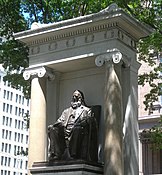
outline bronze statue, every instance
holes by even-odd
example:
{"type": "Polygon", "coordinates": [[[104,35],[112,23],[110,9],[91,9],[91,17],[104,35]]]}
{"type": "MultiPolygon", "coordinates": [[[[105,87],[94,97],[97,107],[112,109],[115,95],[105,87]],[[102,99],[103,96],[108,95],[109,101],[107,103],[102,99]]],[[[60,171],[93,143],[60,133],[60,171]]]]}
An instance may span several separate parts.
{"type": "Polygon", "coordinates": [[[49,125],[48,128],[48,135],[50,143],[49,146],[49,161],[60,160],[65,160],[80,159],[93,161],[97,161],[97,123],[93,113],[91,109],[85,105],[84,96],[82,92],[78,90],[75,90],[72,97],[71,106],[67,109],[64,110],[61,116],[56,122],[54,125],[49,125]]]}

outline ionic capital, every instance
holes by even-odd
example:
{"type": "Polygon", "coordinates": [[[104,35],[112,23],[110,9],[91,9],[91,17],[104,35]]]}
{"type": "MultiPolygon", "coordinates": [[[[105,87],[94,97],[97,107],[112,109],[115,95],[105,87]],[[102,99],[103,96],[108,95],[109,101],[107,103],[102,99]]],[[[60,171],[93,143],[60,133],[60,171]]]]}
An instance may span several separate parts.
{"type": "Polygon", "coordinates": [[[55,78],[54,72],[49,68],[41,66],[39,67],[31,68],[27,68],[23,74],[24,79],[27,80],[28,80],[32,77],[40,77],[38,78],[46,77],[50,80],[54,80],[55,78]]]}
{"type": "Polygon", "coordinates": [[[95,62],[96,66],[100,67],[101,66],[106,62],[110,62],[110,61],[114,63],[115,64],[121,63],[124,67],[129,67],[130,65],[130,63],[126,57],[127,56],[123,56],[123,54],[118,50],[115,50],[111,51],[105,54],[100,55],[96,57],[95,62]]]}

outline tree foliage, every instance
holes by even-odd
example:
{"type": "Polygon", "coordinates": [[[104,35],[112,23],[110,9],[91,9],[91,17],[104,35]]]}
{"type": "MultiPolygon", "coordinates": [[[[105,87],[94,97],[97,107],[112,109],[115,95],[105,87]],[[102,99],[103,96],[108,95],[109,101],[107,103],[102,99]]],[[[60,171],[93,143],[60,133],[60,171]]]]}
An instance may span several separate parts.
{"type": "Polygon", "coordinates": [[[139,84],[143,86],[148,82],[151,88],[152,88],[149,94],[146,95],[146,99],[144,102],[147,110],[151,107],[154,101],[157,101],[159,95],[162,95],[162,82],[156,83],[155,84],[155,80],[159,80],[159,72],[162,72],[162,63],[156,64],[154,58],[156,56],[160,58],[162,55],[162,0],[78,0],[11,0],[0,0],[0,36],[4,37],[6,40],[0,44],[0,62],[6,70],[6,75],[5,80],[9,81],[13,87],[18,88],[22,85],[26,97],[29,97],[30,87],[30,82],[24,81],[22,75],[26,67],[28,67],[28,48],[21,43],[14,40],[13,33],[18,32],[25,30],[29,28],[33,22],[46,23],[51,23],[72,18],[89,14],[97,12],[105,8],[112,3],[116,3],[120,7],[122,8],[128,13],[142,22],[150,26],[154,29],[154,32],[148,37],[140,40],[138,44],[139,60],[146,62],[151,66],[154,66],[154,69],[149,73],[145,73],[139,76],[139,84]],[[151,50],[154,53],[150,53],[151,50]]]}
{"type": "Polygon", "coordinates": [[[9,81],[9,82],[12,86],[13,87],[18,89],[22,86],[24,86],[23,91],[26,97],[29,98],[29,94],[30,88],[29,82],[23,80],[23,76],[22,75],[26,67],[28,67],[28,48],[23,44],[15,40],[14,41],[13,33],[21,31],[27,29],[27,23],[23,15],[21,7],[21,0],[13,0],[15,1],[9,0],[1,0],[0,3],[0,37],[4,37],[1,43],[0,44],[0,63],[4,68],[6,72],[6,76],[4,78],[5,81],[9,81]]]}

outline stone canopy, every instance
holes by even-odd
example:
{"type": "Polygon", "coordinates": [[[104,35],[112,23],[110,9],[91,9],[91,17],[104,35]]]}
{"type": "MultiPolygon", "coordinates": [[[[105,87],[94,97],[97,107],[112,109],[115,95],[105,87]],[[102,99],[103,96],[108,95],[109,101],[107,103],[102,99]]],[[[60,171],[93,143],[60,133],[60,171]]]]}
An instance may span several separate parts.
{"type": "Polygon", "coordinates": [[[136,49],[136,42],[141,38],[146,37],[150,33],[150,29],[143,25],[138,21],[131,17],[121,9],[114,4],[107,8],[95,14],[93,14],[63,21],[46,25],[36,24],[37,26],[33,29],[22,32],[15,34],[16,39],[20,40],[28,45],[30,49],[29,53],[30,57],[29,61],[30,67],[34,67],[40,65],[49,67],[57,71],[66,72],[80,69],[95,66],[94,58],[99,55],[115,51],[120,47],[120,52],[125,54],[125,48],[136,49]],[[120,44],[124,42],[124,45],[120,44]],[[64,62],[66,62],[66,67],[64,63],[64,62]]]}
{"type": "Polygon", "coordinates": [[[16,39],[26,44],[29,48],[29,66],[26,70],[23,75],[26,80],[32,78],[31,89],[31,106],[29,152],[29,170],[31,169],[34,162],[46,161],[47,157],[47,126],[58,118],[62,110],[69,105],[69,98],[75,89],[79,89],[83,91],[86,96],[87,104],[91,105],[98,104],[102,106],[99,134],[99,144],[98,153],[99,161],[104,163],[104,174],[123,175],[139,175],[138,158],[138,113],[137,94],[138,87],[137,76],[139,65],[136,55],[137,51],[136,44],[140,39],[148,36],[153,31],[129,15],[114,3],[105,9],[97,13],[46,25],[35,23],[32,25],[32,29],[15,34],[16,39]]]}

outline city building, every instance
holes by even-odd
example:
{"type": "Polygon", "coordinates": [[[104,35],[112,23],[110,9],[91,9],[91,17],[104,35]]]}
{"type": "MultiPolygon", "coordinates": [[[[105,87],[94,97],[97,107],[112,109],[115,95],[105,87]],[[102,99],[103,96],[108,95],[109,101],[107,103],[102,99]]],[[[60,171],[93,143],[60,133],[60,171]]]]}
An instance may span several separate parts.
{"type": "Polygon", "coordinates": [[[23,116],[30,113],[29,112],[29,105],[30,101],[24,98],[23,94],[21,90],[17,90],[11,87],[9,83],[3,81],[3,78],[5,74],[1,69],[0,71],[0,174],[3,175],[27,175],[27,166],[28,160],[27,156],[25,156],[21,155],[22,151],[28,151],[28,130],[24,121],[23,116]]]}
{"type": "MultiPolygon", "coordinates": [[[[139,167],[140,175],[158,174],[162,174],[162,150],[158,150],[154,149],[153,148],[154,143],[150,140],[149,131],[152,127],[158,124],[160,117],[161,114],[162,116],[162,97],[160,96],[157,102],[153,104],[152,109],[145,111],[145,106],[143,102],[145,98],[144,96],[150,91],[150,87],[149,84],[145,84],[145,86],[139,86],[138,90],[139,94],[139,137],[140,135],[139,144],[139,167]]],[[[139,70],[139,74],[147,73],[153,70],[154,67],[150,67],[147,63],[142,62],[141,66],[139,70]]],[[[156,59],[157,65],[161,61],[160,56],[159,59],[156,59]]],[[[159,82],[156,81],[155,83],[159,83],[162,80],[158,80],[159,82]]]]}

